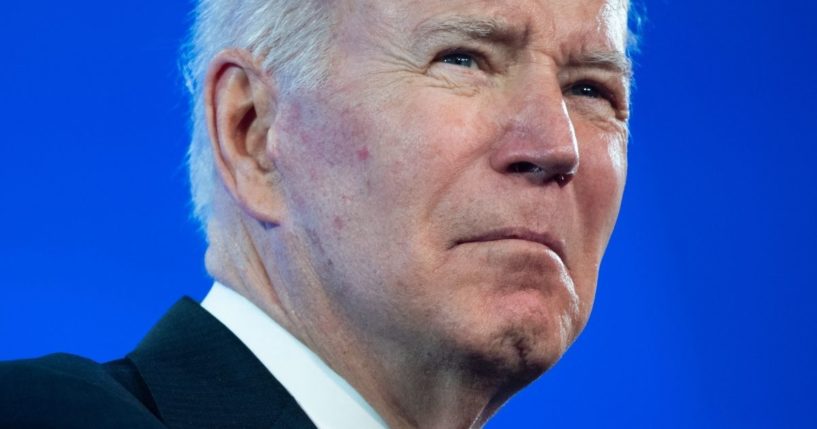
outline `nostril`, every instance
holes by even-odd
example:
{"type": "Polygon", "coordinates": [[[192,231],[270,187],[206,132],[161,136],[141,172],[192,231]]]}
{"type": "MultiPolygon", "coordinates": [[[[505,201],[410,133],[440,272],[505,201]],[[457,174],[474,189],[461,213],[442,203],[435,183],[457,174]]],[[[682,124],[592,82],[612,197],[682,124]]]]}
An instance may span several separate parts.
{"type": "Polygon", "coordinates": [[[508,165],[508,172],[511,173],[521,174],[538,173],[540,174],[544,171],[541,167],[530,162],[516,162],[508,165]]]}
{"type": "Polygon", "coordinates": [[[521,161],[512,163],[506,169],[507,173],[523,176],[534,183],[541,184],[552,181],[562,187],[569,183],[572,179],[574,175],[573,170],[569,171],[564,171],[560,169],[552,171],[548,171],[543,167],[531,162],[521,161]]]}
{"type": "Polygon", "coordinates": [[[573,173],[569,173],[565,174],[560,174],[556,176],[554,180],[555,180],[557,184],[561,187],[563,187],[566,185],[573,179],[574,175],[573,173]]]}

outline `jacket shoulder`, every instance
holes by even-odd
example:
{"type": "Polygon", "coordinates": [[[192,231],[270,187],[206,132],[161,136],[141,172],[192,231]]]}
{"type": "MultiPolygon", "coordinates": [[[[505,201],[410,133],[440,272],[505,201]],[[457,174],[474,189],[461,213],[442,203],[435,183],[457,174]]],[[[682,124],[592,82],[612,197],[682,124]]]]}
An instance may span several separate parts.
{"type": "Polygon", "coordinates": [[[66,354],[54,354],[35,359],[0,362],[0,427],[29,428],[138,428],[155,429],[164,427],[152,413],[102,365],[82,357],[66,354]]]}

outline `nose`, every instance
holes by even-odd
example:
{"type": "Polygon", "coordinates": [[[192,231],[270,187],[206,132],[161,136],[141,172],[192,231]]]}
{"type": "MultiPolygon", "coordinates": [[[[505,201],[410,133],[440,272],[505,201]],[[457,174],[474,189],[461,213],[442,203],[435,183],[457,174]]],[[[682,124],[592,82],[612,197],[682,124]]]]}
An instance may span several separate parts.
{"type": "Polygon", "coordinates": [[[580,159],[576,134],[556,75],[528,81],[510,96],[509,107],[509,115],[503,127],[503,133],[490,156],[490,165],[497,172],[515,177],[522,177],[535,184],[541,185],[553,183],[563,186],[570,182],[578,169],[580,159]]]}

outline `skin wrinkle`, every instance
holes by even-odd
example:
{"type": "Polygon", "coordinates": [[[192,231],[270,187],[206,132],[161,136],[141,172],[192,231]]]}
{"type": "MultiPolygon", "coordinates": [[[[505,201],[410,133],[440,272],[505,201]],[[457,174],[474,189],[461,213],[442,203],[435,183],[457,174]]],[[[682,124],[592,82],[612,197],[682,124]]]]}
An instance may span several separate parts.
{"type": "Polygon", "coordinates": [[[474,16],[453,15],[440,18],[433,18],[416,26],[412,33],[415,40],[411,48],[411,52],[425,52],[436,46],[450,44],[459,41],[482,42],[488,44],[501,45],[514,50],[518,50],[528,43],[529,31],[528,27],[521,29],[510,25],[497,18],[485,18],[474,16]]]}

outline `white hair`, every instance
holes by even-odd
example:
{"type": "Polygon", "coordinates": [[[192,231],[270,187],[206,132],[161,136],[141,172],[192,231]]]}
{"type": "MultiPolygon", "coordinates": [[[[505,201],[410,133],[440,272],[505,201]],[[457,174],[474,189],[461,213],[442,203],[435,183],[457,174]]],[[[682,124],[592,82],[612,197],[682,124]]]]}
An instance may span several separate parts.
{"type": "Polygon", "coordinates": [[[192,135],[187,158],[195,216],[205,231],[212,211],[216,180],[213,155],[207,128],[203,89],[205,77],[210,63],[217,53],[227,48],[240,48],[246,50],[257,59],[266,72],[274,75],[278,91],[282,94],[299,89],[315,89],[326,79],[328,64],[326,53],[330,33],[328,12],[324,0],[199,0],[195,13],[195,21],[184,55],[185,64],[184,71],[187,86],[192,98],[192,135]]]}

